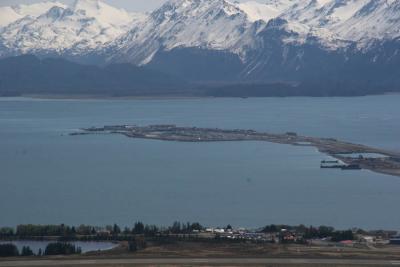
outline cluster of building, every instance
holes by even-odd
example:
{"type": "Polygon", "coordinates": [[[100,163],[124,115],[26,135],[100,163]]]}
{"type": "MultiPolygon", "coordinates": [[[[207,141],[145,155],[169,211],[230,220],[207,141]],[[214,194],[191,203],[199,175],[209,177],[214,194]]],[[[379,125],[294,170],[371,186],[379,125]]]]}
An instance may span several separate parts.
{"type": "Polygon", "coordinates": [[[303,236],[295,233],[286,229],[281,229],[281,232],[270,233],[262,232],[258,231],[250,230],[243,228],[234,229],[230,228],[207,228],[204,232],[211,234],[215,237],[216,236],[227,239],[232,240],[244,240],[260,242],[271,243],[281,243],[285,242],[290,243],[302,242],[303,236]]]}
{"type": "Polygon", "coordinates": [[[347,246],[362,245],[370,246],[381,245],[400,245],[400,235],[395,231],[372,231],[361,233],[357,233],[357,229],[354,230],[355,240],[343,240],[339,242],[333,242],[330,238],[308,239],[304,237],[304,233],[294,231],[296,230],[281,229],[277,232],[263,232],[241,228],[236,229],[230,228],[206,228],[205,230],[197,233],[203,233],[203,237],[207,236],[211,238],[219,237],[231,240],[244,240],[268,243],[300,243],[324,245],[330,246],[331,245],[347,246]]]}

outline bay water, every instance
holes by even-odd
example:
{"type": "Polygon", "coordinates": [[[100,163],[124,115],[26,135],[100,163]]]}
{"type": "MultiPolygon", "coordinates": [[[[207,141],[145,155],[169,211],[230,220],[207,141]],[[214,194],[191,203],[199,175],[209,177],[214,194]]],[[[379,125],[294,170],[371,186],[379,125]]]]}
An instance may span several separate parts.
{"type": "Polygon", "coordinates": [[[392,150],[400,151],[400,94],[349,98],[247,98],[161,99],[88,99],[66,100],[19,98],[0,98],[0,226],[13,226],[26,223],[40,224],[103,225],[116,223],[129,226],[138,220],[148,224],[169,225],[174,221],[196,221],[208,226],[256,227],[274,223],[286,224],[329,225],[339,228],[360,227],[368,229],[400,229],[400,214],[397,209],[400,202],[400,178],[367,171],[348,171],[319,169],[319,161],[330,158],[311,147],[296,147],[265,142],[237,142],[187,143],[134,139],[116,135],[69,136],[71,132],[83,127],[125,124],[175,124],[181,126],[214,127],[229,129],[251,129],[273,133],[296,132],[303,135],[334,138],[392,150]]]}

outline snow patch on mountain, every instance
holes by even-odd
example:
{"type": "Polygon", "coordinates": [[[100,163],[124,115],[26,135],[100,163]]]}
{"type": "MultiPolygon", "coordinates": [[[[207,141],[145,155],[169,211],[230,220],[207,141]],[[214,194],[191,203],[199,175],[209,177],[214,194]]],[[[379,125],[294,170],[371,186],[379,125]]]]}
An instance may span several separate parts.
{"type": "Polygon", "coordinates": [[[16,12],[12,7],[7,7],[7,6],[5,7],[0,7],[0,27],[3,27],[21,18],[21,15],[16,12]]]}
{"type": "Polygon", "coordinates": [[[271,19],[275,18],[281,14],[282,10],[274,5],[270,5],[254,1],[248,1],[250,2],[236,3],[236,4],[238,8],[239,8],[248,15],[249,20],[253,22],[259,20],[269,21],[271,19]]]}
{"type": "Polygon", "coordinates": [[[31,16],[36,17],[42,14],[47,11],[53,7],[60,7],[64,8],[68,7],[64,4],[56,1],[45,1],[47,2],[36,3],[28,5],[23,4],[14,6],[13,8],[17,11],[16,12],[22,16],[31,16]]]}
{"type": "Polygon", "coordinates": [[[357,10],[357,12],[343,23],[335,26],[332,30],[339,34],[342,38],[356,41],[358,46],[363,49],[367,48],[373,41],[392,40],[400,37],[400,0],[391,1],[393,0],[386,1],[384,0],[369,0],[363,7],[357,10]]]}
{"type": "Polygon", "coordinates": [[[321,44],[331,49],[335,49],[346,46],[350,43],[356,43],[360,49],[366,48],[373,40],[394,39],[400,36],[400,0],[333,0],[321,2],[322,1],[309,0],[300,5],[296,5],[282,13],[280,17],[284,18],[291,23],[296,23],[305,26],[304,31],[299,35],[311,35],[320,39],[321,44]]]}
{"type": "Polygon", "coordinates": [[[129,26],[129,23],[135,18],[141,19],[145,15],[130,13],[122,9],[118,9],[111,6],[100,1],[96,0],[78,0],[73,7],[74,12],[80,10],[84,11],[86,16],[91,18],[95,18],[101,23],[107,26],[129,26]]]}
{"type": "Polygon", "coordinates": [[[0,7],[0,27],[6,26],[26,16],[37,17],[50,9],[55,6],[64,8],[67,6],[59,2],[43,2],[41,3],[37,3],[29,5],[22,5],[8,6],[0,7]]]}
{"type": "Polygon", "coordinates": [[[137,64],[147,64],[159,51],[169,51],[176,48],[197,48],[226,51],[236,54],[245,63],[249,54],[255,55],[261,50],[266,49],[265,42],[269,37],[284,45],[315,45],[325,50],[336,50],[356,47],[360,50],[367,50],[380,42],[395,40],[400,37],[400,0],[263,0],[263,3],[253,1],[241,3],[230,0],[168,0],[159,8],[147,15],[132,13],[111,6],[99,0],[78,0],[71,6],[56,2],[46,2],[30,5],[21,5],[9,7],[0,7],[0,56],[30,53],[37,53],[65,55],[81,55],[96,53],[110,62],[131,62],[137,64]],[[268,31],[268,26],[276,30],[268,31]]]}
{"type": "Polygon", "coordinates": [[[122,9],[118,9],[97,0],[77,0],[72,6],[68,6],[54,2],[48,2],[40,4],[15,6],[11,8],[20,16],[15,18],[15,21],[0,29],[0,41],[2,45],[8,48],[8,54],[42,53],[49,54],[60,54],[67,53],[74,54],[89,53],[101,47],[128,31],[132,25],[144,19],[145,15],[130,13],[122,9]]]}
{"type": "Polygon", "coordinates": [[[147,19],[141,23],[136,25],[129,33],[123,36],[114,44],[113,51],[117,51],[116,56],[112,56],[109,60],[126,61],[130,61],[139,64],[145,64],[151,60],[154,55],[161,50],[170,50],[177,47],[198,47],[207,49],[228,50],[237,54],[242,54],[244,46],[251,46],[254,41],[254,29],[253,24],[245,13],[234,4],[223,0],[203,1],[205,0],[169,0],[160,8],[151,13],[147,19]]]}

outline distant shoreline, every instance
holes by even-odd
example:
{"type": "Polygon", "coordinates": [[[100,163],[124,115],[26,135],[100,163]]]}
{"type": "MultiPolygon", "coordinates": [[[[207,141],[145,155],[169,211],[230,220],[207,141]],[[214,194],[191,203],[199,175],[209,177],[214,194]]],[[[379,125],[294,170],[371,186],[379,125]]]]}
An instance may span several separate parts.
{"type": "Polygon", "coordinates": [[[32,99],[55,100],[160,100],[199,99],[220,99],[227,98],[232,99],[265,98],[333,98],[351,98],[375,96],[400,95],[400,93],[395,92],[391,93],[385,93],[377,95],[365,95],[343,96],[277,96],[251,96],[247,97],[231,96],[213,96],[179,95],[133,95],[121,96],[101,95],[93,94],[95,95],[75,94],[46,94],[24,95],[6,96],[0,96],[0,99],[23,98],[32,99]]]}
{"type": "Polygon", "coordinates": [[[211,98],[215,97],[201,96],[194,96],[172,95],[152,95],[144,96],[146,95],[139,96],[141,95],[133,96],[135,95],[129,96],[121,96],[99,95],[76,95],[72,94],[72,95],[45,94],[43,95],[22,95],[19,97],[26,98],[38,99],[59,100],[147,100],[170,99],[196,99],[211,98]]]}

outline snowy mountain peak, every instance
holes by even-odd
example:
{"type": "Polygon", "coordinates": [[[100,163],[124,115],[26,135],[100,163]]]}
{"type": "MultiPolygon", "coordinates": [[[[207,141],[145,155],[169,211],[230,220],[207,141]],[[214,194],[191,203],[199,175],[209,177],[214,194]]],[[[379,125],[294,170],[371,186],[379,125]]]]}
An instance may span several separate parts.
{"type": "Polygon", "coordinates": [[[138,26],[133,28],[127,35],[123,36],[117,41],[113,50],[118,50],[120,54],[112,60],[123,61],[129,60],[138,64],[144,64],[150,61],[155,54],[159,51],[166,50],[171,50],[177,47],[200,47],[205,49],[232,50],[239,54],[241,49],[238,44],[244,39],[248,39],[244,43],[253,41],[247,35],[251,28],[252,24],[245,13],[234,4],[224,0],[169,0],[158,9],[151,13],[147,20],[138,26]]]}
{"type": "Polygon", "coordinates": [[[78,12],[83,11],[86,16],[89,17],[94,18],[103,23],[111,25],[115,25],[120,26],[128,24],[134,19],[126,10],[116,8],[98,0],[76,0],[72,8],[74,12],[78,12]]]}
{"type": "Polygon", "coordinates": [[[91,11],[100,9],[100,2],[97,0],[75,0],[74,4],[73,5],[73,9],[76,10],[80,10],[91,11]]]}
{"type": "Polygon", "coordinates": [[[72,7],[71,8],[72,11],[76,13],[81,13],[88,17],[90,17],[94,18],[99,15],[99,14],[101,11],[100,2],[97,0],[75,0],[75,1],[72,7]]]}
{"type": "Polygon", "coordinates": [[[170,17],[175,18],[176,15],[189,16],[208,16],[212,17],[217,15],[221,15],[223,14],[218,12],[224,12],[224,15],[230,16],[235,15],[241,13],[240,9],[238,9],[235,5],[228,2],[229,1],[221,0],[170,0],[166,2],[160,8],[155,10],[152,14],[155,18],[161,15],[166,18],[170,17]]]}
{"type": "Polygon", "coordinates": [[[15,11],[12,7],[0,7],[0,27],[2,27],[6,26],[11,23],[21,18],[22,16],[15,11]]]}
{"type": "Polygon", "coordinates": [[[234,2],[234,0],[169,0],[148,15],[131,13],[109,5],[100,0],[76,0],[74,4],[69,6],[56,2],[49,2],[0,8],[0,56],[30,53],[81,57],[82,55],[95,54],[111,62],[128,61],[137,64],[148,64],[160,53],[167,53],[174,49],[187,48],[228,52],[236,55],[245,63],[253,54],[256,67],[260,63],[257,55],[277,44],[284,46],[310,44],[330,52],[351,49],[364,51],[376,43],[397,40],[400,36],[400,0],[263,0],[263,3],[253,0],[249,2],[234,2]]]}
{"type": "Polygon", "coordinates": [[[56,1],[43,1],[45,2],[41,2],[32,4],[25,4],[17,5],[12,7],[16,12],[22,16],[27,16],[27,15],[35,17],[39,16],[53,7],[56,6],[64,8],[68,7],[66,5],[60,2],[56,1]]]}
{"type": "Polygon", "coordinates": [[[19,54],[24,53],[47,54],[64,54],[77,55],[87,53],[92,53],[93,50],[101,48],[106,44],[128,31],[132,25],[143,19],[142,15],[129,13],[122,9],[115,8],[100,1],[96,0],[77,0],[72,6],[68,6],[54,2],[48,2],[29,5],[22,5],[14,7],[5,7],[0,9],[0,17],[8,19],[0,19],[0,22],[3,28],[0,27],[0,47],[6,47],[0,52],[0,56],[19,54]],[[9,17],[1,16],[4,12],[9,17]]]}
{"type": "Polygon", "coordinates": [[[4,27],[14,22],[27,16],[37,17],[43,14],[49,10],[53,7],[59,7],[66,8],[66,5],[59,2],[53,1],[48,1],[46,2],[39,3],[28,5],[20,5],[8,6],[0,7],[0,27],[4,27]]]}
{"type": "Polygon", "coordinates": [[[264,3],[253,1],[239,3],[235,3],[237,7],[247,14],[250,21],[264,20],[266,22],[280,15],[283,11],[295,3],[290,0],[285,1],[271,0],[264,3]]]}

